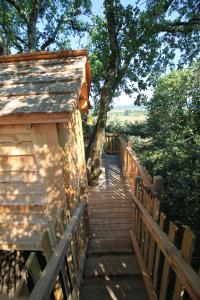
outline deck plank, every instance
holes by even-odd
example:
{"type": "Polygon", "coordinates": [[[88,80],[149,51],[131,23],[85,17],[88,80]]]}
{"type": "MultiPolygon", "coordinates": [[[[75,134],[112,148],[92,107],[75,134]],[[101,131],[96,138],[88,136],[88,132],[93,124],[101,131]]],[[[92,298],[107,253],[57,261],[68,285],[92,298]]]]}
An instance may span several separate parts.
{"type": "Polygon", "coordinates": [[[112,237],[129,238],[129,230],[131,229],[132,219],[132,212],[133,206],[131,192],[129,188],[127,180],[124,174],[120,159],[118,155],[104,155],[102,162],[102,173],[100,177],[99,184],[97,187],[89,187],[89,205],[90,227],[90,231],[91,237],[98,237],[105,238],[112,237]]]}

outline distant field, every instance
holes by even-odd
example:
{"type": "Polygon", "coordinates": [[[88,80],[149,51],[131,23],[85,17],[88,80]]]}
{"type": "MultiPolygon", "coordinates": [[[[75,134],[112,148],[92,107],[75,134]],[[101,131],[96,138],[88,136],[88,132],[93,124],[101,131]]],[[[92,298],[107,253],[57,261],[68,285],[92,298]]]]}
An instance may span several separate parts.
{"type": "Polygon", "coordinates": [[[137,120],[137,122],[141,122],[145,121],[146,117],[146,111],[143,109],[135,110],[137,109],[112,109],[108,114],[108,118],[107,122],[109,123],[114,122],[123,122],[121,123],[128,122],[135,123],[137,120]]]}

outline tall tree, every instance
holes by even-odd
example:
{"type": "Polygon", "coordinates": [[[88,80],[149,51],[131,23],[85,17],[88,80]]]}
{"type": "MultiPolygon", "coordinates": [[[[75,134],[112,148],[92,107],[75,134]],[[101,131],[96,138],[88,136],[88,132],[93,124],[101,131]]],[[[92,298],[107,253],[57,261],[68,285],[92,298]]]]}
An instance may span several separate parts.
{"type": "Polygon", "coordinates": [[[147,111],[148,113],[146,125],[146,131],[149,139],[145,140],[140,139],[139,142],[134,138],[133,139],[135,149],[138,153],[142,162],[153,175],[158,173],[164,177],[164,187],[161,199],[161,204],[171,219],[178,221],[182,224],[191,226],[200,235],[200,225],[198,221],[200,212],[200,178],[199,174],[200,164],[200,72],[200,62],[196,62],[191,66],[182,70],[175,70],[169,74],[160,78],[156,84],[153,96],[148,103],[147,111]]]}
{"type": "MultiPolygon", "coordinates": [[[[94,17],[94,25],[91,31],[91,60],[93,76],[93,91],[98,109],[98,117],[96,129],[96,137],[91,160],[91,170],[90,185],[98,185],[98,178],[101,172],[100,167],[107,113],[111,106],[113,98],[123,91],[129,94],[135,91],[145,90],[148,85],[151,85],[155,78],[165,70],[168,64],[172,62],[178,48],[181,54],[181,64],[185,63],[187,59],[191,60],[199,54],[200,11],[199,0],[190,0],[150,0],[146,1],[146,5],[140,5],[140,1],[136,2],[135,6],[131,5],[123,6],[119,0],[104,0],[104,17],[98,16],[94,17]]],[[[141,103],[142,99],[140,92],[134,102],[141,103]]]]}
{"type": "Polygon", "coordinates": [[[91,0],[36,0],[32,1],[28,0],[0,0],[0,36],[4,43],[4,47],[6,50],[13,48],[20,52],[28,52],[41,50],[45,50],[52,46],[59,48],[69,46],[69,35],[75,32],[80,33],[86,29],[87,25],[81,16],[90,14],[91,0]]]}

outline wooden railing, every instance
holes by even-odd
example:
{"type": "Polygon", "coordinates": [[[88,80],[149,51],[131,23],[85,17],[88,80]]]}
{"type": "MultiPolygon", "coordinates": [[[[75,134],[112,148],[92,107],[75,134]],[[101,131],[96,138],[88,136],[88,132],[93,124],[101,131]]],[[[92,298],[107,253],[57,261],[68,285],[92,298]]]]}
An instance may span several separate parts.
{"type": "MultiPolygon", "coordinates": [[[[105,133],[104,150],[105,153],[110,154],[115,154],[119,152],[119,143],[118,134],[112,133],[105,133]]],[[[89,141],[92,136],[92,134],[87,134],[89,133],[85,134],[84,135],[84,139],[86,148],[89,141]]]]}
{"type": "Polygon", "coordinates": [[[200,279],[197,273],[192,267],[190,263],[194,247],[194,243],[195,237],[192,231],[187,227],[185,227],[182,241],[182,245],[179,251],[175,245],[175,241],[176,237],[180,239],[178,228],[174,223],[170,222],[169,227],[168,234],[164,233],[164,228],[166,217],[160,210],[160,202],[158,199],[162,181],[160,177],[156,177],[152,178],[142,166],[129,145],[120,139],[119,145],[121,158],[132,192],[134,205],[133,216],[134,223],[133,229],[130,233],[135,252],[140,266],[148,294],[150,300],[160,300],[171,299],[175,300],[186,299],[200,299],[200,279]]]}
{"type": "Polygon", "coordinates": [[[47,261],[46,266],[43,271],[37,258],[36,253],[32,252],[25,266],[26,271],[34,284],[34,287],[31,292],[26,280],[22,279],[17,289],[16,296],[20,297],[21,296],[28,298],[29,300],[66,299],[78,299],[79,287],[81,281],[87,246],[88,236],[89,232],[87,211],[86,204],[80,203],[65,229],[63,223],[59,221],[60,229],[60,237],[57,231],[58,244],[54,250],[52,248],[46,232],[43,241],[44,239],[44,254],[47,261]]]}

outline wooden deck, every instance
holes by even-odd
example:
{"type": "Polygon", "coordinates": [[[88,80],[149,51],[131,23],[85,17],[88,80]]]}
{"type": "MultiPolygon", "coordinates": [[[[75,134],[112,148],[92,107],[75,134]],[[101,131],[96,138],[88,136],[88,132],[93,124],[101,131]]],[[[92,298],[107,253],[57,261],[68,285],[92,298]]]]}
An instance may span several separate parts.
{"type": "Polygon", "coordinates": [[[104,155],[102,163],[102,172],[98,186],[89,189],[89,212],[90,234],[90,240],[85,264],[83,284],[80,289],[80,300],[87,300],[93,299],[100,300],[115,300],[119,299],[130,300],[134,298],[136,300],[147,300],[144,283],[141,274],[137,260],[132,250],[130,238],[130,230],[133,225],[132,214],[133,216],[133,203],[131,193],[121,165],[120,157],[117,155],[104,155]]]}
{"type": "Polygon", "coordinates": [[[89,208],[90,230],[90,235],[92,238],[103,239],[117,238],[118,239],[129,239],[129,231],[131,228],[131,224],[133,224],[132,217],[132,198],[131,194],[126,178],[122,169],[120,158],[118,155],[104,155],[102,163],[102,173],[100,179],[99,185],[96,187],[89,187],[89,208]]]}

